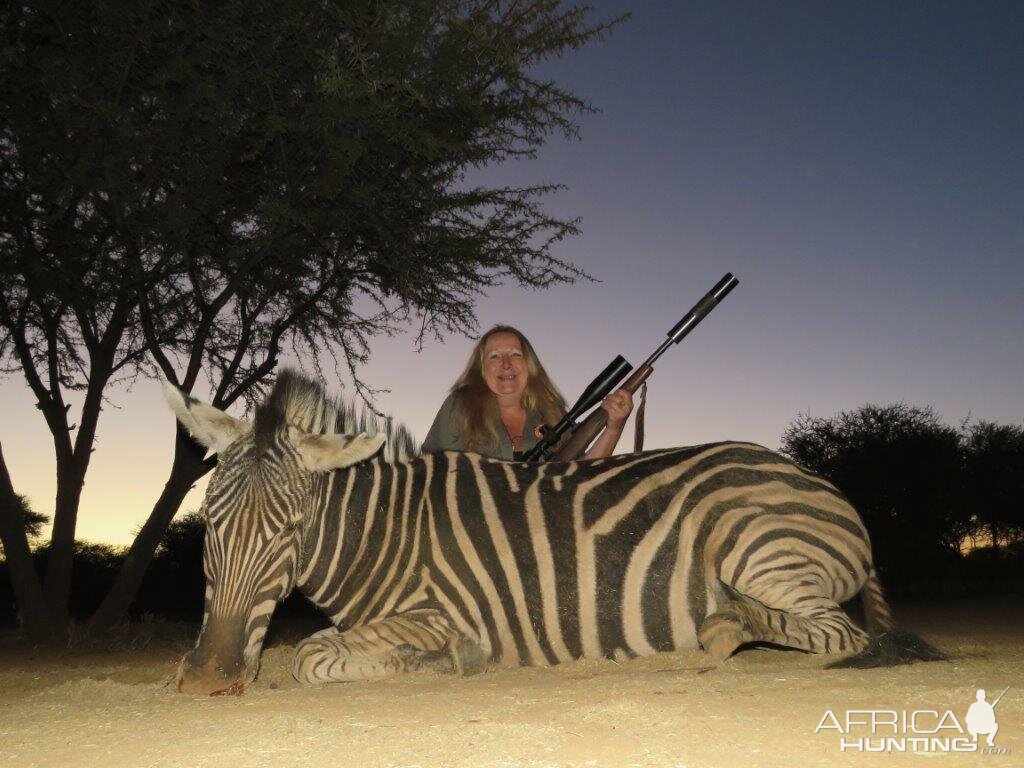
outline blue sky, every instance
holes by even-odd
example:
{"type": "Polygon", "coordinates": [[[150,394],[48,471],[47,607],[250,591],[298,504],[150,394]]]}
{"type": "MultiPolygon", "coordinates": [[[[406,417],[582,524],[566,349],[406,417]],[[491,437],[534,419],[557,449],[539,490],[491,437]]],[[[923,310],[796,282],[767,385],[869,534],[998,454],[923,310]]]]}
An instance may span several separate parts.
{"type": "MultiPolygon", "coordinates": [[[[504,321],[522,328],[569,401],[617,352],[639,364],[687,309],[728,270],[740,277],[740,285],[684,343],[665,354],[652,379],[647,419],[648,448],[737,438],[777,447],[781,431],[800,411],[825,416],[869,402],[931,405],[951,424],[969,417],[1017,424],[1024,420],[1024,4],[1020,3],[598,2],[594,14],[606,19],[631,10],[634,16],[607,39],[540,69],[603,110],[583,117],[581,142],[552,141],[537,160],[488,169],[479,177],[493,183],[559,182],[568,186],[547,203],[552,213],[581,219],[582,236],[558,245],[556,253],[601,280],[532,293],[509,285],[493,292],[479,303],[480,329],[504,321]]],[[[127,542],[159,493],[169,466],[173,425],[154,383],[141,382],[131,392],[112,392],[83,501],[78,531],[83,538],[127,542]]],[[[377,401],[422,436],[469,353],[471,341],[457,337],[416,352],[410,336],[381,340],[363,374],[369,385],[391,389],[377,401]]],[[[42,512],[53,510],[52,448],[44,424],[20,378],[5,380],[0,435],[15,484],[42,512]]]]}

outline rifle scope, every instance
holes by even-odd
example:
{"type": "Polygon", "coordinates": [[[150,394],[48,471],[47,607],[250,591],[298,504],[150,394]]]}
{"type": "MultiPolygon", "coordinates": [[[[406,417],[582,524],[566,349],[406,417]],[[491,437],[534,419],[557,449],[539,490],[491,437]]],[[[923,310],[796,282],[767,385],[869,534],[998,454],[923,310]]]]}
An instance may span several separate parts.
{"type": "Polygon", "coordinates": [[[632,365],[621,355],[617,355],[615,359],[591,382],[577,401],[557,424],[551,427],[543,426],[543,438],[522,456],[524,461],[536,461],[548,458],[551,450],[563,433],[576,426],[576,420],[590,409],[612,391],[632,369],[632,365]]]}

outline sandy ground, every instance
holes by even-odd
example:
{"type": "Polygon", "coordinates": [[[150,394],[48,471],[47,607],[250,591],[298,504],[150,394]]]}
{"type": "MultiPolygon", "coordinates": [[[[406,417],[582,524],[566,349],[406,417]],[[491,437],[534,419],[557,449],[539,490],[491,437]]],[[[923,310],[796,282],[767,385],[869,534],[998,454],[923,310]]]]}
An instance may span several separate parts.
{"type": "MultiPolygon", "coordinates": [[[[624,663],[582,662],[551,669],[496,670],[466,679],[420,675],[366,683],[301,688],[286,672],[292,646],[281,641],[265,650],[260,676],[243,697],[213,698],[181,695],[168,684],[185,641],[156,636],[144,650],[45,655],[8,643],[0,647],[0,765],[21,768],[33,766],[201,766],[239,768],[320,766],[664,766],[668,768],[715,766],[946,765],[1024,766],[1024,599],[999,598],[897,606],[900,623],[958,656],[955,661],[868,671],[827,671],[822,657],[767,649],[745,650],[713,673],[698,673],[705,660],[700,653],[671,654],[624,663]],[[841,736],[833,729],[814,732],[829,708],[842,720],[849,710],[952,710],[961,724],[979,686],[990,692],[989,698],[1011,686],[995,711],[1001,728],[994,742],[1003,754],[841,752],[841,736]]],[[[924,715],[921,726],[934,727],[936,716],[924,715]]],[[[869,735],[860,727],[850,737],[869,735]]]]}

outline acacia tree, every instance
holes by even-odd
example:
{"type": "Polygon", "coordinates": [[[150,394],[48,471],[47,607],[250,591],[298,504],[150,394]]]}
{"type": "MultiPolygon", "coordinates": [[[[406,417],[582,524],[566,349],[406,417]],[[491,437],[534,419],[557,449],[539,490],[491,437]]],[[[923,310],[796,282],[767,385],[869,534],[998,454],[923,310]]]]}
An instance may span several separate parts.
{"type": "Polygon", "coordinates": [[[982,421],[965,426],[963,430],[964,502],[971,526],[969,533],[976,538],[981,535],[990,540],[992,547],[998,550],[1021,540],[1024,535],[1024,506],[1020,503],[1024,492],[1024,426],[999,424],[982,421]]]}
{"type": "MultiPolygon", "coordinates": [[[[4,198],[0,237],[5,277],[0,312],[5,360],[32,385],[56,444],[58,491],[46,591],[57,624],[66,623],[70,557],[79,497],[106,387],[118,376],[157,371],[189,392],[204,373],[219,408],[258,393],[286,349],[316,367],[326,351],[367,392],[357,374],[373,335],[394,332],[415,317],[421,335],[471,331],[475,324],[474,301],[487,286],[509,279],[533,288],[575,279],[583,273],[551,255],[551,245],[576,231],[576,223],[547,216],[540,199],[555,186],[487,187],[467,183],[466,170],[533,153],[553,132],[575,137],[577,115],[591,108],[574,94],[531,74],[536,63],[597,38],[611,25],[589,23],[586,8],[562,9],[557,2],[426,1],[393,3],[228,0],[199,4],[122,3],[114,7],[25,2],[3,10],[4,48],[0,86],[13,96],[0,111],[0,173],[4,198]],[[74,445],[63,391],[70,388],[85,390],[74,445]]],[[[188,489],[210,467],[180,430],[168,482],[93,625],[109,625],[123,613],[160,538],[188,489]]]]}
{"type": "Polygon", "coordinates": [[[957,430],[941,422],[932,409],[899,403],[886,406],[867,405],[826,419],[802,415],[789,425],[781,438],[783,452],[807,468],[817,472],[836,485],[860,513],[871,536],[879,572],[894,585],[910,586],[943,577],[946,565],[958,554],[966,519],[962,496],[960,438],[957,430]]]}
{"type": "MultiPolygon", "coordinates": [[[[153,215],[154,185],[139,169],[141,138],[132,134],[129,123],[113,118],[122,89],[124,66],[98,55],[97,39],[84,33],[89,23],[84,10],[22,4],[5,6],[2,15],[3,40],[0,85],[6,97],[0,103],[0,329],[0,359],[6,372],[20,372],[35,396],[53,440],[56,463],[56,493],[50,551],[46,563],[45,596],[54,634],[61,635],[66,624],[75,528],[81,492],[91,459],[104,393],[112,379],[131,374],[144,359],[145,350],[135,307],[138,288],[124,280],[123,235],[134,228],[144,231],[153,215]],[[121,221],[111,221],[102,208],[111,199],[132,200],[132,207],[121,221]],[[80,403],[76,418],[70,415],[76,401],[80,403]]],[[[167,275],[165,261],[157,259],[140,279],[147,290],[167,275]]],[[[8,552],[26,548],[22,533],[8,521],[8,552]]],[[[15,580],[33,581],[35,572],[16,574],[15,580]]],[[[12,573],[22,569],[12,561],[12,573]]]]}

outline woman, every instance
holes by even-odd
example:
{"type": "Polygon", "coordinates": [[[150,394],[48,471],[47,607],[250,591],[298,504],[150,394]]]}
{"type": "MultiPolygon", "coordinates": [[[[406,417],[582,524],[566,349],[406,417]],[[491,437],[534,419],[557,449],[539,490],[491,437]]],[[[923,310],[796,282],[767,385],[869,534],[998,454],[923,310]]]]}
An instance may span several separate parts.
{"type": "MultiPolygon", "coordinates": [[[[527,339],[514,327],[499,325],[488,331],[477,343],[462,374],[453,386],[430,428],[422,447],[423,453],[445,450],[469,451],[504,460],[517,460],[538,441],[542,424],[553,425],[566,413],[566,403],[549,378],[527,339]]],[[[611,455],[632,409],[632,396],[627,390],[619,390],[606,397],[601,406],[608,414],[607,426],[582,458],[599,458],[611,455]]]]}

